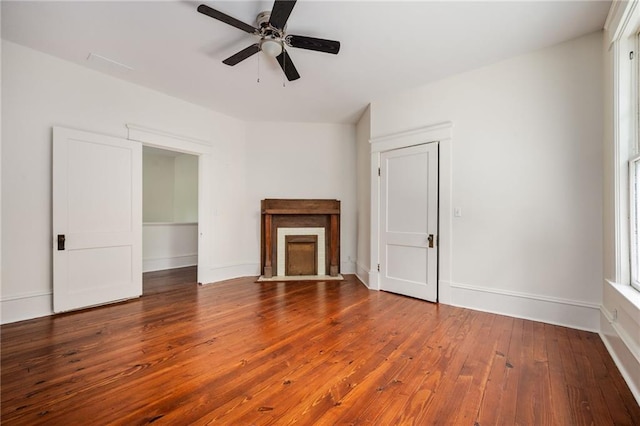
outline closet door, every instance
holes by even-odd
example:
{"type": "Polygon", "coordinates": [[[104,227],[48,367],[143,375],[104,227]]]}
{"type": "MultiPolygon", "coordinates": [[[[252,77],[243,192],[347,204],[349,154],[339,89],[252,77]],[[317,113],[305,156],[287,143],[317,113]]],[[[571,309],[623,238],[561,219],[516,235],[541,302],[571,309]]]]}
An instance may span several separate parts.
{"type": "Polygon", "coordinates": [[[437,242],[438,220],[438,143],[430,143],[411,147],[388,151],[381,154],[380,182],[380,242],[381,246],[380,289],[430,301],[437,302],[437,271],[438,255],[437,242]]]}

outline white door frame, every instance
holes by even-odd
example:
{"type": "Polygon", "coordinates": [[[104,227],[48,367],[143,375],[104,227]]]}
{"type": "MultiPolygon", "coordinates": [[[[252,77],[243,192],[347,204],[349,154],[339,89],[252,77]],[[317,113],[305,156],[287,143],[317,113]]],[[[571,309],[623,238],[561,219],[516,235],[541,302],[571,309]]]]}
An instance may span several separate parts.
{"type": "Polygon", "coordinates": [[[440,142],[439,161],[439,208],[438,212],[439,220],[438,285],[438,301],[449,305],[451,301],[450,285],[452,280],[451,271],[452,249],[452,177],[452,122],[446,122],[370,139],[371,151],[371,252],[369,280],[369,287],[374,290],[380,290],[380,274],[377,269],[381,256],[381,251],[379,234],[380,224],[380,180],[378,175],[381,153],[387,151],[432,142],[440,142]]]}
{"type": "Polygon", "coordinates": [[[209,283],[208,274],[211,268],[209,264],[212,251],[212,238],[210,230],[210,221],[206,218],[211,218],[213,210],[211,197],[212,147],[208,141],[177,135],[133,124],[126,124],[128,131],[128,139],[142,142],[143,145],[198,156],[198,255],[197,278],[199,284],[209,283]]]}

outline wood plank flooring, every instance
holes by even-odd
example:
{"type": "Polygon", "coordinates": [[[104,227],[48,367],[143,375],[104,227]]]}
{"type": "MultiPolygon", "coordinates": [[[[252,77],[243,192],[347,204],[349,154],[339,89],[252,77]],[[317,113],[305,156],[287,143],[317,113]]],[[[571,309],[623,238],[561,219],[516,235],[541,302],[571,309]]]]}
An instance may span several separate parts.
{"type": "Polygon", "coordinates": [[[1,422],[7,425],[205,424],[242,425],[412,425],[440,424],[471,425],[640,425],[640,409],[597,334],[476,311],[428,303],[388,293],[368,291],[353,275],[340,282],[255,283],[252,277],[197,287],[194,267],[145,274],[145,296],[137,300],[89,310],[1,326],[1,422]]]}

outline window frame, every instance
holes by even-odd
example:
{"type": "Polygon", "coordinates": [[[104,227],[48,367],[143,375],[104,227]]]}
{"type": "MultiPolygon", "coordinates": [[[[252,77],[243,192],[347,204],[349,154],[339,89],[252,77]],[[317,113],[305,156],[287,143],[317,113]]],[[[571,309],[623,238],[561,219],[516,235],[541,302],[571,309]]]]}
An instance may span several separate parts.
{"type": "Polygon", "coordinates": [[[640,155],[635,155],[629,162],[629,174],[630,218],[630,224],[629,228],[630,234],[630,262],[631,274],[630,285],[640,292],[640,209],[637,208],[640,195],[640,155]]]}
{"type": "MultiPolygon", "coordinates": [[[[627,287],[640,308],[640,291],[633,281],[640,281],[640,252],[636,263],[632,255],[632,249],[640,251],[640,234],[634,242],[635,212],[631,209],[636,201],[632,183],[635,157],[640,154],[638,143],[638,133],[640,125],[637,120],[639,107],[638,83],[640,79],[638,67],[639,57],[638,35],[640,31],[640,0],[619,1],[613,0],[605,25],[605,48],[608,52],[605,56],[611,63],[610,86],[605,87],[611,90],[609,98],[605,97],[605,102],[610,99],[611,115],[605,115],[605,125],[610,124],[610,129],[605,128],[605,143],[609,142],[608,138],[610,134],[612,144],[613,190],[611,194],[613,203],[613,233],[612,237],[613,259],[612,270],[611,280],[606,281],[627,287]],[[635,57],[629,57],[632,50],[635,57]]],[[[640,219],[637,224],[640,233],[640,219]]]]}
{"type": "Polygon", "coordinates": [[[640,292],[640,166],[640,68],[638,55],[640,51],[640,28],[638,28],[625,48],[629,53],[630,67],[629,74],[630,100],[629,104],[631,120],[629,120],[629,151],[631,157],[628,162],[629,180],[629,250],[630,276],[629,285],[640,292]]]}

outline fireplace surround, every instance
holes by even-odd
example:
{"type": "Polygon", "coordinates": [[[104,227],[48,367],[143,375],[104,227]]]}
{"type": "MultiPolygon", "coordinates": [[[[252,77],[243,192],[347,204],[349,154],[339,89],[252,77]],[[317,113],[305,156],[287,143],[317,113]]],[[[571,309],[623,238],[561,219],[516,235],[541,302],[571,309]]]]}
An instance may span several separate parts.
{"type": "Polygon", "coordinates": [[[333,277],[339,276],[340,242],[340,201],[328,199],[263,199],[261,203],[261,270],[264,278],[271,278],[275,276],[286,276],[297,275],[299,273],[287,274],[287,270],[296,271],[309,271],[308,264],[311,260],[315,261],[315,271],[317,275],[329,275],[333,277]],[[294,253],[287,245],[287,235],[291,244],[298,244],[294,253]],[[282,258],[288,252],[296,254],[287,260],[282,258]],[[291,264],[299,258],[305,265],[291,264]],[[315,246],[312,245],[310,236],[315,236],[315,246]],[[309,259],[312,248],[315,258],[309,259]]]}

